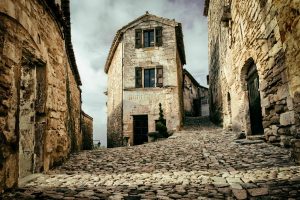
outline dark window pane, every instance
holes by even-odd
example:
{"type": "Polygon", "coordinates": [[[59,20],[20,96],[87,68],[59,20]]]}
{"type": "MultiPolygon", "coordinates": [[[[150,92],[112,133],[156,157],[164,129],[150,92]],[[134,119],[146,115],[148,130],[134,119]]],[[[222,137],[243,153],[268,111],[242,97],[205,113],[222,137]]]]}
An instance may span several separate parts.
{"type": "Polygon", "coordinates": [[[149,47],[149,35],[147,31],[145,31],[144,34],[144,47],[149,47]]]}
{"type": "Polygon", "coordinates": [[[150,31],[149,31],[150,45],[152,48],[154,45],[154,30],[150,31]]]}
{"type": "Polygon", "coordinates": [[[148,31],[144,31],[144,47],[147,47],[154,46],[154,30],[146,30],[148,31]]]}
{"type": "Polygon", "coordinates": [[[150,69],[150,87],[155,87],[155,69],[150,69]]]}
{"type": "Polygon", "coordinates": [[[150,87],[149,81],[150,79],[150,75],[149,77],[150,74],[148,69],[145,69],[144,74],[144,87],[150,87]]]}
{"type": "Polygon", "coordinates": [[[155,69],[145,69],[144,72],[144,87],[155,87],[155,69]]]}

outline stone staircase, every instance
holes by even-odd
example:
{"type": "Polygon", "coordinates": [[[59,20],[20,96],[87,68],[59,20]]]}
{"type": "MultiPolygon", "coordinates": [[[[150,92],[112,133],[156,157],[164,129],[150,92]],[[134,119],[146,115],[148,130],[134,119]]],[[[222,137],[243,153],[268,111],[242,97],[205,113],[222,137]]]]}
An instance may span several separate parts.
{"type": "Polygon", "coordinates": [[[217,126],[210,121],[209,116],[201,116],[197,117],[185,117],[184,123],[183,130],[194,130],[192,129],[198,130],[207,129],[216,128],[217,126]]]}

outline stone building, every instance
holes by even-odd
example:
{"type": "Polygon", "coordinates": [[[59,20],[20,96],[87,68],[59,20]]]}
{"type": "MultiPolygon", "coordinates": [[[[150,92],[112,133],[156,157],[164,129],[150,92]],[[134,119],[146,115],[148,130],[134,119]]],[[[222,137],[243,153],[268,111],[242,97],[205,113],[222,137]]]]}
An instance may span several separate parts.
{"type": "Polygon", "coordinates": [[[184,82],[183,87],[184,85],[183,94],[184,106],[184,110],[185,116],[205,116],[209,115],[208,93],[208,88],[205,87],[200,85],[190,73],[185,69],[184,68],[183,73],[184,79],[183,77],[184,82]]]}
{"type": "Polygon", "coordinates": [[[293,0],[251,0],[247,1],[233,0],[205,0],[205,6],[204,15],[208,16],[209,42],[209,55],[210,111],[212,119],[216,122],[222,123],[224,127],[236,131],[245,131],[247,135],[264,135],[267,142],[278,143],[287,147],[297,143],[300,135],[300,124],[299,120],[300,104],[300,52],[299,48],[300,40],[300,2],[293,0]]]}
{"type": "Polygon", "coordinates": [[[93,118],[84,112],[82,111],[81,117],[81,121],[82,137],[82,149],[85,150],[89,150],[93,149],[93,118]]]}
{"type": "Polygon", "coordinates": [[[51,167],[62,163],[71,152],[80,150],[82,146],[81,117],[81,81],[77,68],[71,41],[69,0],[32,0],[28,1],[0,0],[0,7],[0,191],[16,186],[19,179],[36,172],[46,171],[51,167]]]}
{"type": "Polygon", "coordinates": [[[185,54],[181,24],[174,20],[170,20],[147,13],[126,25],[117,32],[112,44],[105,66],[105,71],[108,75],[107,106],[108,118],[107,123],[108,147],[121,146],[123,138],[129,138],[129,145],[141,144],[148,141],[147,133],[155,130],[155,122],[159,116],[159,104],[161,102],[168,130],[178,130],[182,126],[183,110],[183,99],[182,86],[183,80],[182,67],[185,63],[185,54]]]}

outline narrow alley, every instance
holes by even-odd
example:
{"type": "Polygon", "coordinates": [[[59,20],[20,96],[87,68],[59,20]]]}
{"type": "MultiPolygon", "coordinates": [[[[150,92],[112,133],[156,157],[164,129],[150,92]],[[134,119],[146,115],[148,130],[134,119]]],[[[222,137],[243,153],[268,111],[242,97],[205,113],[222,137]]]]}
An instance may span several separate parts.
{"type": "Polygon", "coordinates": [[[288,150],[268,144],[260,140],[236,140],[234,134],[212,126],[207,122],[205,127],[192,126],[192,122],[185,130],[176,133],[168,139],[143,145],[86,151],[74,155],[64,164],[46,174],[34,175],[31,180],[18,189],[4,194],[3,199],[128,199],[236,199],[255,199],[265,197],[269,199],[299,199],[300,193],[300,166],[296,166],[289,158],[288,150]]]}

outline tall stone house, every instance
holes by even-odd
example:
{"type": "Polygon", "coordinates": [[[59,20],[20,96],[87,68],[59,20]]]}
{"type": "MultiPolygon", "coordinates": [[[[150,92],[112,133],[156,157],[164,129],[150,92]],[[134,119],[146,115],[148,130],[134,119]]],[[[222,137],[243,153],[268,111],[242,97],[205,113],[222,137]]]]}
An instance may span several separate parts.
{"type": "Polygon", "coordinates": [[[192,116],[192,117],[203,116],[208,116],[209,114],[208,93],[208,88],[205,87],[200,85],[195,78],[191,75],[189,71],[185,69],[183,69],[183,74],[184,78],[182,79],[184,80],[183,87],[184,85],[183,91],[184,107],[184,111],[185,117],[192,116]]]}
{"type": "Polygon", "coordinates": [[[299,117],[300,107],[300,52],[299,48],[300,40],[300,1],[287,0],[283,1],[277,0],[251,0],[247,1],[233,0],[205,0],[204,15],[208,16],[209,44],[209,72],[210,112],[212,120],[218,123],[222,123],[224,127],[236,131],[245,131],[247,135],[263,135],[268,142],[279,143],[285,147],[293,147],[292,156],[299,160],[300,152],[295,146],[300,146],[300,121],[299,117]]]}
{"type": "Polygon", "coordinates": [[[81,82],[75,59],[71,41],[69,0],[32,0],[28,1],[0,0],[0,7],[0,193],[5,189],[17,186],[19,180],[26,176],[36,172],[46,171],[53,166],[60,164],[69,156],[70,152],[79,151],[82,147],[82,137],[81,125],[87,122],[92,124],[92,117],[81,121],[81,82]]]}
{"type": "Polygon", "coordinates": [[[155,122],[159,117],[159,104],[161,102],[168,130],[179,130],[182,125],[183,113],[183,70],[182,66],[186,63],[181,23],[147,13],[118,30],[112,44],[105,66],[105,71],[108,75],[107,102],[107,133],[108,147],[121,146],[124,138],[128,138],[130,145],[134,145],[141,144],[148,141],[147,133],[155,131],[155,122]]]}

